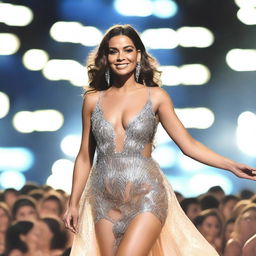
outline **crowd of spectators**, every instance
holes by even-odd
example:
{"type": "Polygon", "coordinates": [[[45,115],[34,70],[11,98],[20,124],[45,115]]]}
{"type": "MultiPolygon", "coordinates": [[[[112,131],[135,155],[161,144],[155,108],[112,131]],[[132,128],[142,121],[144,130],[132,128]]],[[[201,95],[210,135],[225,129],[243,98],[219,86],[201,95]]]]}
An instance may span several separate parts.
{"type": "MultiPolygon", "coordinates": [[[[62,221],[62,217],[69,196],[62,190],[56,190],[48,186],[39,186],[33,183],[27,183],[22,189],[18,191],[12,188],[0,192],[0,256],[68,256],[72,244],[73,234],[66,230],[62,221]]],[[[221,256],[256,256],[256,194],[248,190],[244,190],[238,195],[226,195],[220,186],[210,188],[205,194],[203,194],[197,197],[185,198],[180,193],[176,192],[177,197],[183,210],[200,232],[216,249],[221,256]]]]}

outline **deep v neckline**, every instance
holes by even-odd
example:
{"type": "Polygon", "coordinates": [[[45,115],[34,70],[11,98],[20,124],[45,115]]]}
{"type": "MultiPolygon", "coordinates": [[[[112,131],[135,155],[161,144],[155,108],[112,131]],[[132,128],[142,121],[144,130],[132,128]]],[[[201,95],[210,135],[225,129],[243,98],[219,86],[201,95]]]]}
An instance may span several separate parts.
{"type": "Polygon", "coordinates": [[[100,103],[101,95],[102,97],[102,92],[100,92],[99,98],[96,104],[96,107],[95,110],[97,107],[100,113],[101,117],[105,124],[109,126],[111,130],[112,134],[112,136],[113,150],[115,154],[121,154],[125,152],[126,142],[126,141],[128,137],[128,133],[129,129],[136,120],[139,119],[139,118],[147,108],[148,105],[150,105],[151,112],[154,118],[155,121],[156,119],[156,117],[152,107],[152,102],[150,96],[150,88],[148,88],[149,92],[148,91],[148,96],[147,100],[143,106],[137,114],[136,114],[130,119],[126,128],[124,128],[124,137],[123,141],[122,150],[120,151],[116,151],[116,138],[117,140],[116,132],[114,128],[114,125],[104,117],[104,111],[100,103]]]}
{"type": "MultiPolygon", "coordinates": [[[[132,124],[136,121],[143,112],[146,107],[149,103],[150,102],[150,98],[148,98],[146,102],[143,106],[141,110],[130,119],[126,128],[123,127],[125,134],[131,125],[132,124]]],[[[102,119],[112,127],[112,129],[114,132],[115,133],[114,125],[104,117],[104,112],[101,105],[98,100],[97,104],[102,116],[102,119]]]]}

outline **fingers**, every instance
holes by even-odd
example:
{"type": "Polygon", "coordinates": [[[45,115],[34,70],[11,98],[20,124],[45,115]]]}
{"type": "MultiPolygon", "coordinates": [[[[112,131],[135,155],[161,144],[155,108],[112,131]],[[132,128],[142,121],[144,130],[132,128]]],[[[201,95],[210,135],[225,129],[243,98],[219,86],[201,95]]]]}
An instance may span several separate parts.
{"type": "Polygon", "coordinates": [[[63,219],[65,226],[65,227],[74,233],[77,233],[77,224],[78,220],[77,216],[71,216],[70,214],[66,214],[63,219]]]}

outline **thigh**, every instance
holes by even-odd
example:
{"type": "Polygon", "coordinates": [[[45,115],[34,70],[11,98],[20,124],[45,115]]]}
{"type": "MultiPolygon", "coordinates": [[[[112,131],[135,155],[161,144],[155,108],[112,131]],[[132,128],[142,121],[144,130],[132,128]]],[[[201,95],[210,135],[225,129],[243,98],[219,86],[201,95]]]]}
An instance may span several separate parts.
{"type": "Polygon", "coordinates": [[[129,255],[138,256],[147,256],[150,250],[158,238],[162,228],[162,225],[159,219],[155,215],[150,212],[144,212],[136,216],[130,223],[118,248],[115,256],[131,256],[129,255]]]}
{"type": "Polygon", "coordinates": [[[96,222],[95,227],[96,234],[100,249],[102,255],[107,256],[112,256],[114,255],[113,251],[113,247],[115,239],[112,229],[113,227],[113,223],[108,220],[104,219],[101,219],[96,222]]]}

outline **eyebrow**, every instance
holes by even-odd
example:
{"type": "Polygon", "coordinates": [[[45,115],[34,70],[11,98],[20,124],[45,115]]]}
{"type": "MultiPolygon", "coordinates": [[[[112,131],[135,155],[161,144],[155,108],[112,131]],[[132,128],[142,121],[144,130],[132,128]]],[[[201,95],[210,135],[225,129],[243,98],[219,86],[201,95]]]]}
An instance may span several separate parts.
{"type": "MultiPolygon", "coordinates": [[[[135,49],[136,48],[132,45],[128,45],[122,48],[125,48],[123,49],[129,48],[130,48],[130,47],[135,49]]],[[[118,49],[115,47],[109,47],[109,49],[118,49]]]]}

